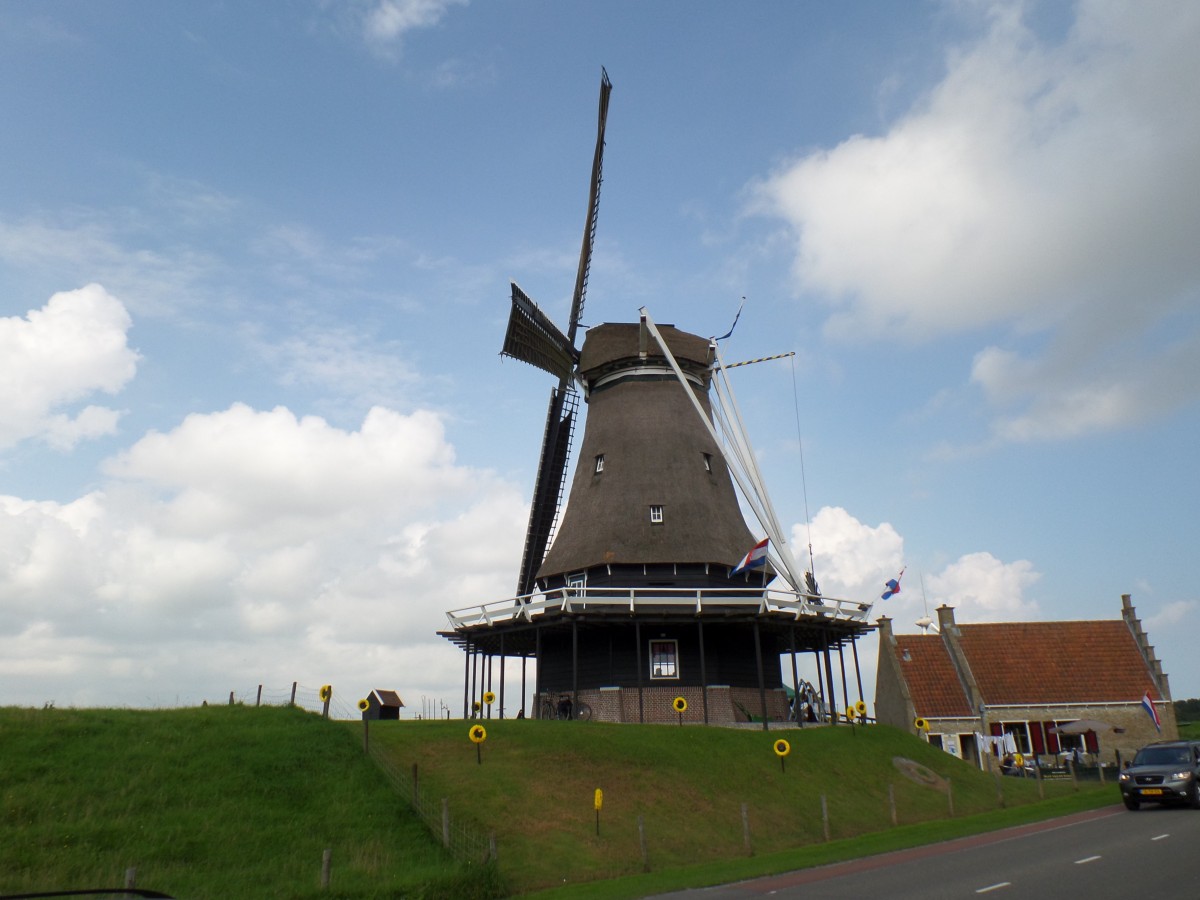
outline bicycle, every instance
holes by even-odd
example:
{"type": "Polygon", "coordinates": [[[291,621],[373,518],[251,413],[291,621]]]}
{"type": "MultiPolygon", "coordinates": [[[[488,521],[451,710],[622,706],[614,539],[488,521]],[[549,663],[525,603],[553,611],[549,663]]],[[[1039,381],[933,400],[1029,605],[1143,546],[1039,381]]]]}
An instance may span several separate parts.
{"type": "Polygon", "coordinates": [[[581,702],[573,707],[568,695],[562,695],[557,702],[547,699],[543,700],[540,709],[540,718],[545,719],[570,720],[589,721],[592,717],[592,708],[587,703],[581,702]]]}

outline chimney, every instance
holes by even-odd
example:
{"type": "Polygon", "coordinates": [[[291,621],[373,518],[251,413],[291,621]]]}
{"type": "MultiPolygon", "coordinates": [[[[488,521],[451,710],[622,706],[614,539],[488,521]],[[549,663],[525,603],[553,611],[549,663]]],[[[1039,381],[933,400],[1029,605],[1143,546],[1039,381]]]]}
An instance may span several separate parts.
{"type": "Polygon", "coordinates": [[[952,629],[956,627],[954,615],[954,608],[944,604],[936,609],[938,620],[939,631],[945,633],[948,629],[952,629]]]}

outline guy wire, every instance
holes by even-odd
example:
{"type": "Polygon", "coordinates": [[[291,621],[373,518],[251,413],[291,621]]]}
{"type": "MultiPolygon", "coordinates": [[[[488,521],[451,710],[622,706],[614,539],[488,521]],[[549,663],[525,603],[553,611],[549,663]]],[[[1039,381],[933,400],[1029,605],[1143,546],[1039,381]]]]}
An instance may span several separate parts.
{"type": "Polygon", "coordinates": [[[793,387],[794,410],[799,450],[803,500],[804,504],[805,520],[810,560],[810,570],[814,583],[816,579],[811,533],[811,520],[809,511],[802,439],[798,400],[798,390],[795,369],[794,354],[790,359],[793,387]]]}

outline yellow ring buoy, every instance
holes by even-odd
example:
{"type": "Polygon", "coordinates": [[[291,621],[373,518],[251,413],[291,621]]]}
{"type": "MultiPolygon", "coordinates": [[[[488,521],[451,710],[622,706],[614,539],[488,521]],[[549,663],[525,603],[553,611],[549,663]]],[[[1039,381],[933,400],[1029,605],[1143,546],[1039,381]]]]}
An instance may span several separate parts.
{"type": "Polygon", "coordinates": [[[789,742],[783,739],[775,740],[773,747],[775,754],[781,758],[785,757],[790,754],[790,750],[791,750],[789,742]]]}
{"type": "Polygon", "coordinates": [[[331,699],[333,690],[331,685],[327,684],[321,687],[319,691],[319,699],[324,702],[331,699]]]}
{"type": "Polygon", "coordinates": [[[481,725],[473,725],[469,731],[469,738],[472,743],[479,744],[483,743],[487,737],[486,729],[481,725]]]}
{"type": "Polygon", "coordinates": [[[368,700],[364,698],[359,700],[357,705],[358,705],[359,710],[364,712],[368,710],[370,705],[368,700]]]}
{"type": "Polygon", "coordinates": [[[673,702],[673,707],[676,712],[681,713],[685,712],[688,707],[687,700],[681,696],[675,698],[673,702]]]}

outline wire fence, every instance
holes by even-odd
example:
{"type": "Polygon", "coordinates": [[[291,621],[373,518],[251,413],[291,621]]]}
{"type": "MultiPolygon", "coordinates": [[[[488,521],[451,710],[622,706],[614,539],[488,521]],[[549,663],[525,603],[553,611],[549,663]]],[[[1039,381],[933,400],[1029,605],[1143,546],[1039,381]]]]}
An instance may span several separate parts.
{"type": "Polygon", "coordinates": [[[486,835],[469,824],[452,818],[447,798],[428,797],[422,792],[416,767],[409,773],[403,771],[377,745],[368,743],[368,753],[400,796],[406,798],[413,809],[436,837],[457,861],[475,864],[483,864],[496,859],[495,835],[486,835]]]}

